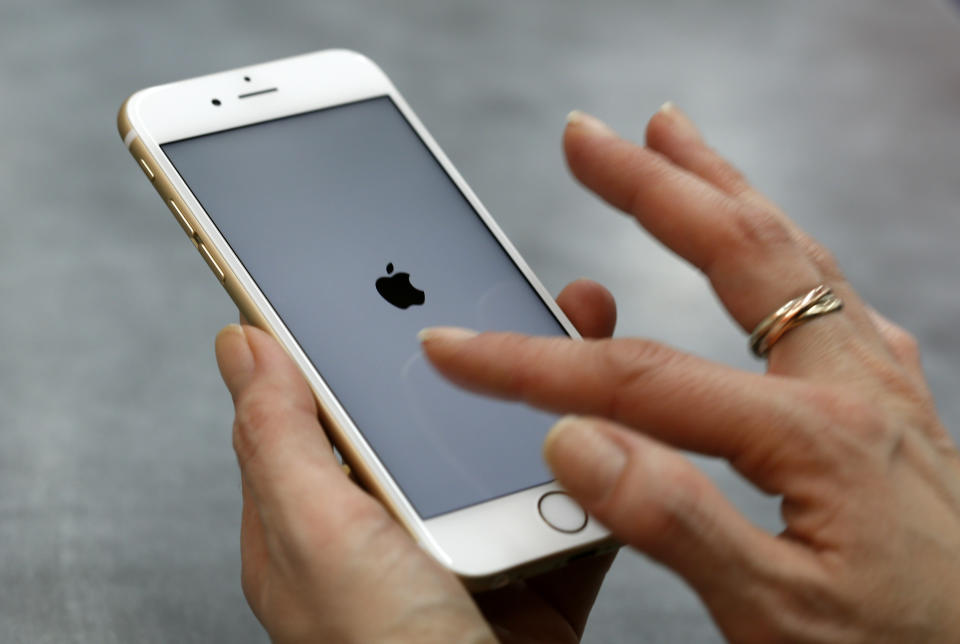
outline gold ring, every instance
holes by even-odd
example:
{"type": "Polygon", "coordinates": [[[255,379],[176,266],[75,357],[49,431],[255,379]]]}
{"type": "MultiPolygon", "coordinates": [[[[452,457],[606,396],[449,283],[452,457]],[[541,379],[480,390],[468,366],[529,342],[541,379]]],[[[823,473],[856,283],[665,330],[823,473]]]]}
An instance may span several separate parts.
{"type": "Polygon", "coordinates": [[[753,353],[759,358],[765,357],[775,343],[788,331],[817,317],[842,309],[844,303],[827,285],[819,285],[803,296],[789,301],[759,323],[749,338],[749,345],[753,353]]]}

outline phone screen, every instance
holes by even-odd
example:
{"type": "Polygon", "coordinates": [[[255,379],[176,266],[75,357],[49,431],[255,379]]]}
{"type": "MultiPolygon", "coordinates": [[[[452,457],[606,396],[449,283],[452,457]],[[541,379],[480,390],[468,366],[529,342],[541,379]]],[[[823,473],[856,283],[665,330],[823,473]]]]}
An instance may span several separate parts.
{"type": "Polygon", "coordinates": [[[508,330],[538,335],[562,335],[566,332],[388,96],[384,96],[164,144],[162,148],[268,300],[421,517],[425,519],[548,482],[553,478],[541,458],[541,443],[556,417],[516,403],[502,402],[463,391],[444,381],[423,357],[416,335],[421,328],[437,325],[461,326],[481,330],[508,330]]]}

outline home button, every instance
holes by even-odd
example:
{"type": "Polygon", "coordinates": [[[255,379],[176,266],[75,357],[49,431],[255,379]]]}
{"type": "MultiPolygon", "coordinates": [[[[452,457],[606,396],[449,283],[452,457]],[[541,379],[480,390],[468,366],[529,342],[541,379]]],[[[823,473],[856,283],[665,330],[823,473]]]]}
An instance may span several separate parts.
{"type": "Polygon", "coordinates": [[[550,491],[539,498],[538,509],[541,517],[551,528],[564,533],[576,533],[584,529],[587,524],[587,515],[584,509],[565,492],[557,491],[550,491]]]}

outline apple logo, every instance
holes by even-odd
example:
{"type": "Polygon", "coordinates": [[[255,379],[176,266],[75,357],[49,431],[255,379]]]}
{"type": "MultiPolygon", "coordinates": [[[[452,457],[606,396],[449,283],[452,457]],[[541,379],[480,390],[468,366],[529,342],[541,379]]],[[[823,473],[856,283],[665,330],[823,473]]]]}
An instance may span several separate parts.
{"type": "Polygon", "coordinates": [[[412,305],[422,305],[425,301],[425,293],[413,286],[410,282],[410,273],[403,272],[393,273],[395,267],[389,262],[386,268],[388,275],[377,279],[375,285],[378,292],[387,302],[401,309],[406,309],[412,305]]]}

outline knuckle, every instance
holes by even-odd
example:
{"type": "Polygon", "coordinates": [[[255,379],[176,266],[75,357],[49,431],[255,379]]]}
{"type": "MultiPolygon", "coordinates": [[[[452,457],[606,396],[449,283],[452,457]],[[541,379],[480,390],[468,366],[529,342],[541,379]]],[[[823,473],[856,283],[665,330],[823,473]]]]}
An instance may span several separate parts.
{"type": "Polygon", "coordinates": [[[626,341],[607,340],[602,341],[605,349],[602,354],[603,366],[619,376],[623,381],[629,383],[640,377],[646,376],[666,363],[675,355],[675,351],[667,346],[654,341],[633,339],[626,341]]]}
{"type": "Polygon", "coordinates": [[[663,368],[677,359],[680,354],[668,347],[659,343],[645,340],[606,340],[602,351],[600,369],[602,373],[613,374],[613,386],[609,388],[609,401],[607,405],[607,413],[613,420],[628,421],[632,418],[638,391],[663,368]]]}
{"type": "Polygon", "coordinates": [[[847,388],[818,389],[814,403],[816,407],[825,417],[825,423],[831,426],[825,434],[831,437],[831,448],[841,462],[847,462],[856,457],[866,457],[875,453],[877,448],[894,449],[903,436],[885,415],[884,408],[875,402],[847,388]]]}
{"type": "Polygon", "coordinates": [[[758,249],[779,248],[793,243],[793,237],[790,231],[776,215],[766,208],[747,202],[740,202],[736,207],[730,218],[730,226],[728,230],[731,242],[737,247],[754,252],[758,249]]]}
{"type": "Polygon", "coordinates": [[[277,430],[279,414],[276,401],[270,397],[260,392],[247,392],[237,403],[233,428],[233,446],[239,462],[243,465],[255,459],[263,445],[277,430]]]}
{"type": "Polygon", "coordinates": [[[546,342],[539,338],[533,339],[520,335],[510,334],[504,338],[502,345],[490,354],[515,356],[517,364],[533,365],[533,368],[511,368],[502,372],[503,382],[496,388],[510,398],[523,400],[534,403],[539,399],[545,382],[551,375],[540,366],[547,364],[551,354],[571,350],[570,343],[564,341],[560,344],[553,342],[546,342]]]}
{"type": "Polygon", "coordinates": [[[663,484],[663,498],[660,515],[660,532],[665,535],[673,535],[678,533],[687,526],[691,517],[695,516],[701,509],[701,500],[703,488],[702,481],[689,467],[681,467],[676,460],[671,460],[671,464],[666,467],[662,466],[657,469],[656,474],[663,484]]]}
{"type": "Polygon", "coordinates": [[[915,336],[897,325],[892,324],[887,332],[887,340],[899,355],[915,362],[919,362],[920,358],[920,350],[919,343],[915,336]]]}
{"type": "Polygon", "coordinates": [[[833,281],[839,280],[843,278],[843,274],[835,255],[828,249],[812,239],[804,235],[802,243],[803,250],[811,261],[823,275],[828,277],[833,281]]]}
{"type": "Polygon", "coordinates": [[[673,167],[666,163],[659,162],[653,154],[645,150],[637,150],[627,161],[630,165],[633,182],[632,188],[628,191],[627,198],[621,203],[614,203],[620,208],[641,217],[648,210],[647,205],[651,192],[651,187],[669,184],[672,180],[673,167]]]}
{"type": "Polygon", "coordinates": [[[769,586],[762,611],[766,618],[763,631],[754,634],[765,636],[751,641],[788,642],[811,641],[811,633],[819,632],[824,640],[838,643],[859,641],[859,638],[850,639],[853,632],[848,626],[849,616],[855,612],[856,606],[838,589],[836,579],[817,570],[791,575],[789,580],[781,579],[769,586]]]}
{"type": "Polygon", "coordinates": [[[908,412],[934,408],[932,395],[923,380],[912,373],[911,368],[920,364],[919,349],[914,338],[904,331],[900,330],[902,335],[895,339],[888,336],[889,329],[885,328],[881,331],[889,349],[894,353],[894,360],[888,355],[867,355],[862,360],[877,390],[875,398],[871,401],[873,410],[884,410],[888,413],[895,409],[894,417],[902,417],[904,410],[908,412]]]}
{"type": "Polygon", "coordinates": [[[630,538],[634,546],[655,556],[679,543],[686,541],[702,513],[703,481],[682,458],[657,458],[647,454],[645,458],[637,459],[630,463],[613,494],[605,502],[607,512],[620,513],[619,524],[631,526],[630,538]]]}
{"type": "Polygon", "coordinates": [[[730,162],[722,157],[715,151],[711,149],[709,151],[713,157],[712,161],[708,165],[708,169],[711,175],[718,177],[721,182],[731,188],[740,193],[749,189],[749,184],[744,174],[735,166],[730,162]]]}
{"type": "Polygon", "coordinates": [[[392,535],[398,525],[382,505],[367,494],[356,488],[351,488],[351,502],[343,505],[337,513],[342,525],[349,527],[357,533],[362,530],[366,537],[379,539],[388,535],[392,535]]]}

